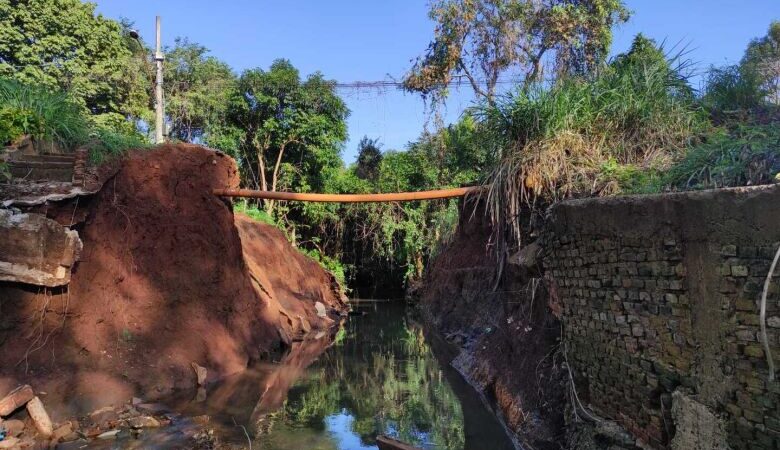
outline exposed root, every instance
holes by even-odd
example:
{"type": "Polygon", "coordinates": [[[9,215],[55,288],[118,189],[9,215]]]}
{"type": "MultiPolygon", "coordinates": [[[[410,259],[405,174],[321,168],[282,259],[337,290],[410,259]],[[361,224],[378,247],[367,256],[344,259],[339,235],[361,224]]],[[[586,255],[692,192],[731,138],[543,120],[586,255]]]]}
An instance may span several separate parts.
{"type": "Polygon", "coordinates": [[[577,413],[577,408],[579,407],[585,417],[594,422],[600,424],[605,420],[588,411],[582,404],[577,393],[572,371],[568,360],[567,351],[567,346],[564,342],[563,349],[564,357],[570,384],[570,395],[572,400],[572,404],[574,408],[575,419],[579,420],[579,417],[577,413]]]}
{"type": "Polygon", "coordinates": [[[70,299],[69,291],[66,297],[62,313],[62,320],[59,326],[54,327],[47,333],[45,333],[45,325],[46,315],[51,302],[52,295],[47,289],[42,292],[44,301],[40,311],[33,316],[33,321],[37,321],[37,325],[34,327],[33,331],[28,337],[30,338],[35,337],[25,352],[24,356],[14,365],[16,367],[23,363],[25,364],[25,375],[29,370],[29,356],[46,346],[54,334],[64,329],[65,321],[67,317],[70,299]]]}

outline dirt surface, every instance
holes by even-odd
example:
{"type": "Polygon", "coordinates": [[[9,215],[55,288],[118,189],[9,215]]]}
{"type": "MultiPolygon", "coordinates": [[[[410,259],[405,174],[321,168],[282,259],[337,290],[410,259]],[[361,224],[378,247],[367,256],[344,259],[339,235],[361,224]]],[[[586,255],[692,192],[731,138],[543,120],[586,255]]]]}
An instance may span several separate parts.
{"type": "Polygon", "coordinates": [[[454,241],[439,254],[426,274],[420,299],[420,309],[427,320],[461,351],[452,364],[471,384],[487,398],[507,427],[515,433],[520,446],[538,449],[558,449],[565,440],[564,419],[566,384],[561,366],[562,356],[558,344],[560,326],[547,303],[548,296],[539,272],[533,267],[523,267],[507,264],[500,285],[494,290],[497,269],[496,254],[492,246],[489,220],[479,209],[472,215],[473,204],[467,204],[461,214],[461,221],[454,241]]]}
{"type": "MultiPolygon", "coordinates": [[[[123,403],[135,394],[149,399],[175,388],[191,388],[196,382],[192,361],[208,369],[208,382],[241,371],[253,360],[269,359],[306,333],[328,329],[346,307],[331,275],[289,245],[279,230],[243,217],[234,218],[230,204],[210,194],[212,189],[238,187],[238,175],[234,161],[223,154],[195,145],[174,145],[130,154],[95,196],[77,205],[67,204],[83,222],[75,225],[85,246],[68,287],[54,291],[0,283],[0,393],[22,382],[48,394],[43,398],[56,421],[65,415],[85,413],[106,405],[123,403]],[[327,317],[318,317],[315,302],[326,305],[327,317]]],[[[55,205],[44,212],[52,218],[65,216],[55,205]]]]}

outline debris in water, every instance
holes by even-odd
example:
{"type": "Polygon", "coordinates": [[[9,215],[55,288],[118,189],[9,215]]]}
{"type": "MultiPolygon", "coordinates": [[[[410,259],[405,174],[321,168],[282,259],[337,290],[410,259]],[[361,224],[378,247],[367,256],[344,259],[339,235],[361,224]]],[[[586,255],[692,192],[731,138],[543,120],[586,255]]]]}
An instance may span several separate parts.
{"type": "Polygon", "coordinates": [[[97,436],[97,438],[102,440],[115,439],[120,432],[121,430],[116,429],[118,430],[113,430],[102,433],[97,436]]]}

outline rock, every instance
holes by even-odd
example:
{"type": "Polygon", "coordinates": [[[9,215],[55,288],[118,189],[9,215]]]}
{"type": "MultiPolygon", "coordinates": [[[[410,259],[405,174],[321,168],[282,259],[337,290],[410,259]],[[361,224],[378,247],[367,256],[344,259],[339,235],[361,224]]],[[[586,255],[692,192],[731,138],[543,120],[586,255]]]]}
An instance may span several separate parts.
{"type": "Polygon", "coordinates": [[[2,425],[6,430],[8,436],[19,437],[25,429],[25,425],[23,421],[13,419],[15,420],[7,420],[2,423],[2,425]]]}
{"type": "Polygon", "coordinates": [[[44,436],[47,437],[51,436],[53,432],[53,426],[50,418],[44,407],[44,406],[40,399],[36,396],[27,403],[26,407],[29,415],[39,433],[44,436]]]}
{"type": "Polygon", "coordinates": [[[119,415],[115,409],[111,407],[104,407],[90,413],[89,417],[93,424],[103,427],[105,427],[111,422],[115,421],[119,419],[119,415]]]}
{"type": "Polygon", "coordinates": [[[192,367],[195,372],[197,379],[197,384],[200,386],[204,386],[206,380],[207,374],[207,369],[201,366],[194,362],[190,362],[192,367]]]}
{"type": "Polygon", "coordinates": [[[103,440],[116,439],[117,435],[119,434],[121,430],[116,429],[118,430],[113,430],[107,431],[98,435],[97,438],[103,440]]]}
{"type": "Polygon", "coordinates": [[[160,422],[154,418],[149,416],[137,416],[139,417],[134,417],[127,420],[128,425],[133,428],[139,429],[140,428],[156,428],[160,426],[160,422]]]}
{"type": "Polygon", "coordinates": [[[517,265],[526,269],[527,270],[531,270],[538,267],[540,262],[539,257],[542,252],[541,246],[536,242],[532,242],[522,248],[508,259],[509,264],[517,265]]]}
{"type": "MultiPolygon", "coordinates": [[[[7,416],[17,409],[22,407],[34,397],[33,389],[28,385],[23,385],[18,387],[6,395],[0,402],[0,416],[7,416]]],[[[0,265],[2,265],[1,261],[0,265]]],[[[2,279],[1,275],[0,279],[2,279]]]]}
{"type": "Polygon", "coordinates": [[[281,341],[285,346],[289,347],[292,343],[292,339],[285,329],[281,327],[277,327],[277,331],[281,341]]]}
{"type": "Polygon", "coordinates": [[[144,413],[151,414],[158,414],[164,412],[168,410],[164,405],[156,403],[143,403],[135,405],[136,409],[144,413]]]}
{"type": "Polygon", "coordinates": [[[192,421],[196,424],[199,425],[204,426],[208,424],[210,420],[210,416],[206,415],[202,415],[198,416],[192,417],[192,421]]]}
{"type": "Polygon", "coordinates": [[[327,316],[326,309],[324,304],[318,301],[315,304],[315,308],[318,316],[322,318],[328,317],[327,316]]]}
{"type": "Polygon", "coordinates": [[[19,442],[19,439],[15,437],[7,437],[7,438],[1,441],[0,442],[0,449],[11,449],[15,447],[16,447],[19,442]]]}
{"type": "Polygon", "coordinates": [[[201,403],[207,399],[207,392],[205,388],[201,387],[199,387],[196,393],[196,395],[193,399],[193,402],[197,403],[201,403]]]}
{"type": "Polygon", "coordinates": [[[306,319],[299,315],[299,316],[296,317],[299,319],[300,326],[304,333],[308,333],[311,332],[311,327],[309,323],[306,319]]]}
{"type": "Polygon", "coordinates": [[[3,238],[0,242],[0,280],[52,287],[65,285],[70,282],[71,268],[79,258],[82,247],[82,243],[76,231],[69,229],[42,215],[15,213],[10,210],[0,209],[0,234],[3,238]]]}
{"type": "Polygon", "coordinates": [[[51,440],[55,442],[63,441],[66,436],[73,434],[73,428],[71,422],[65,422],[65,423],[56,428],[53,432],[51,436],[51,440]]]}

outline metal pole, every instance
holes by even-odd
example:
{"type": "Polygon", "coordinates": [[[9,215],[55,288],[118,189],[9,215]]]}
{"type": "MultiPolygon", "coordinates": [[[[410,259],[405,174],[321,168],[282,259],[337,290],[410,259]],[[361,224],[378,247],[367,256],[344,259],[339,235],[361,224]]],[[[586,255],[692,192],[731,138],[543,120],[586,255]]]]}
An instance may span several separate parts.
{"type": "Polygon", "coordinates": [[[161,17],[156,15],[156,50],[154,58],[156,65],[155,100],[155,144],[162,144],[164,141],[164,115],[163,92],[163,64],[164,56],[162,52],[161,39],[161,17]]]}

